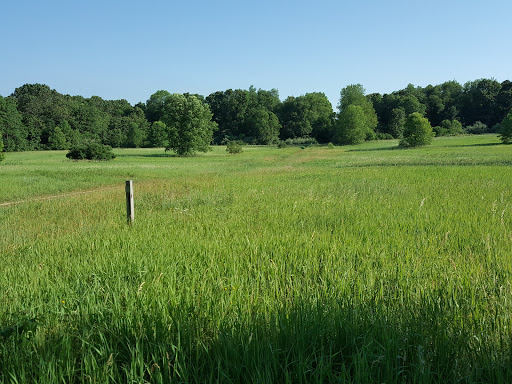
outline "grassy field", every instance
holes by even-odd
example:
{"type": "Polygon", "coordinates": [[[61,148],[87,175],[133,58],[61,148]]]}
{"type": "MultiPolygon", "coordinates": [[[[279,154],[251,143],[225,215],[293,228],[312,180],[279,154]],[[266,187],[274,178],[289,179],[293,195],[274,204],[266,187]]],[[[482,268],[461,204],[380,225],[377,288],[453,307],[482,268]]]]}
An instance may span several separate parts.
{"type": "Polygon", "coordinates": [[[197,157],[177,158],[155,149],[115,150],[117,157],[113,162],[74,162],[65,158],[65,151],[8,153],[0,168],[0,383],[200,383],[211,382],[234,383],[467,383],[512,382],[512,147],[500,145],[496,135],[436,138],[432,146],[411,150],[397,149],[397,141],[380,141],[352,147],[322,147],[298,148],[246,147],[241,155],[227,155],[223,146],[197,157]],[[135,224],[126,226],[124,180],[135,180],[135,224]]]}

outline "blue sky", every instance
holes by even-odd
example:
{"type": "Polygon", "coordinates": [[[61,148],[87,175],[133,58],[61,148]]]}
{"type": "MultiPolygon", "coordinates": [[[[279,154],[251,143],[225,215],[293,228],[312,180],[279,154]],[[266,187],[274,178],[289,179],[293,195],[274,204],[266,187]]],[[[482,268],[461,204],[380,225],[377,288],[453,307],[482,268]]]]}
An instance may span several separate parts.
{"type": "Polygon", "coordinates": [[[278,88],[281,99],[310,92],[325,92],[335,108],[341,88],[354,83],[362,83],[367,92],[388,93],[405,87],[409,83],[422,86],[456,80],[462,83],[480,78],[512,79],[512,24],[510,20],[512,4],[509,0],[423,1],[410,0],[310,1],[185,1],[141,0],[35,1],[4,1],[0,8],[0,95],[7,96],[24,83],[44,83],[62,93],[88,97],[96,95],[106,99],[126,99],[132,104],[147,100],[151,94],[161,89],[179,93],[188,92],[206,95],[231,88],[247,89],[250,85],[265,89],[278,88]]]}

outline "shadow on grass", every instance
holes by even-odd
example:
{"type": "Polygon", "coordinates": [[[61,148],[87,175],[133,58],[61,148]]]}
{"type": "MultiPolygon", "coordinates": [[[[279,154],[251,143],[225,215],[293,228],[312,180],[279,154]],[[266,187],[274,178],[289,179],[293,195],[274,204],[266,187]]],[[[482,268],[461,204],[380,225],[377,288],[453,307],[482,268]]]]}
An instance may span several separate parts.
{"type": "Polygon", "coordinates": [[[177,155],[173,153],[169,154],[166,153],[162,154],[116,154],[116,157],[138,157],[157,158],[170,158],[177,157],[177,155]]]}
{"type": "Polygon", "coordinates": [[[388,147],[368,148],[361,148],[349,149],[345,152],[369,152],[378,151],[397,150],[403,150],[407,148],[401,147],[397,145],[398,146],[388,147]]]}
{"type": "Polygon", "coordinates": [[[352,164],[338,164],[337,168],[357,168],[380,167],[415,167],[438,166],[458,166],[462,167],[473,166],[508,166],[512,165],[512,160],[489,160],[481,161],[469,160],[449,161],[442,159],[431,161],[427,160],[420,162],[408,162],[406,158],[402,161],[398,162],[372,162],[352,164]]]}
{"type": "Polygon", "coordinates": [[[483,147],[496,146],[503,145],[503,143],[481,143],[479,144],[470,144],[462,145],[464,144],[456,145],[444,145],[441,147],[483,147]]]}
{"type": "Polygon", "coordinates": [[[45,382],[82,382],[86,377],[88,382],[149,382],[154,383],[187,382],[200,383],[213,382],[242,383],[382,383],[512,382],[512,362],[509,342],[495,343],[489,327],[486,332],[472,323],[469,313],[443,312],[434,306],[406,308],[395,315],[386,307],[373,304],[359,305],[351,303],[322,302],[317,300],[288,305],[283,301],[283,307],[276,312],[234,313],[229,318],[213,320],[200,308],[188,304],[170,310],[165,316],[160,309],[147,310],[119,317],[106,312],[83,315],[75,322],[54,327],[37,345],[22,337],[0,346],[0,378],[45,382]],[[469,316],[462,325],[461,316],[469,316]]]}
{"type": "MultiPolygon", "coordinates": [[[[397,150],[418,149],[416,148],[408,148],[402,147],[398,146],[389,147],[367,148],[361,148],[349,149],[345,152],[369,152],[378,151],[397,150]]],[[[438,146],[436,147],[448,148],[471,147],[487,147],[503,145],[503,143],[480,143],[478,144],[454,144],[450,145],[450,144],[438,146]]],[[[430,146],[423,146],[417,148],[425,148],[430,146]]]]}

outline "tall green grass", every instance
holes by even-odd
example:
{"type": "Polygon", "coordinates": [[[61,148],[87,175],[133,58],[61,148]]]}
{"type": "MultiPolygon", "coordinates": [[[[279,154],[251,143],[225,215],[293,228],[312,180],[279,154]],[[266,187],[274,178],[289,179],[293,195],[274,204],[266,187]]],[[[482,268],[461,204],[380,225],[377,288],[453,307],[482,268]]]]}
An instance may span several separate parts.
{"type": "Polygon", "coordinates": [[[330,382],[353,383],[512,382],[511,326],[512,228],[512,177],[510,148],[499,144],[495,136],[436,139],[431,147],[414,150],[395,150],[396,142],[375,142],[356,147],[269,148],[249,146],[241,155],[230,156],[221,148],[194,158],[167,157],[156,150],[117,150],[118,159],[110,163],[70,162],[59,152],[9,154],[0,168],[2,184],[0,201],[26,200],[23,203],[0,207],[0,382],[76,383],[211,382],[289,383],[330,382]],[[136,220],[132,228],[125,225],[124,179],[135,179],[136,220]],[[42,201],[33,198],[79,190],[90,192],[42,201]]]}

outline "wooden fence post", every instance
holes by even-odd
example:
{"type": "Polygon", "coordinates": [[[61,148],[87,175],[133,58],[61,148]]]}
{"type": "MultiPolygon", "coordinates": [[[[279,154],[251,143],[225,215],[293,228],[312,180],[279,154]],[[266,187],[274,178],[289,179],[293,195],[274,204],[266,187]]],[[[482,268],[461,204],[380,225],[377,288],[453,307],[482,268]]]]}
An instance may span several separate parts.
{"type": "Polygon", "coordinates": [[[127,223],[131,225],[134,221],[134,208],[133,187],[133,181],[131,180],[127,180],[125,185],[126,197],[127,219],[127,223]]]}

